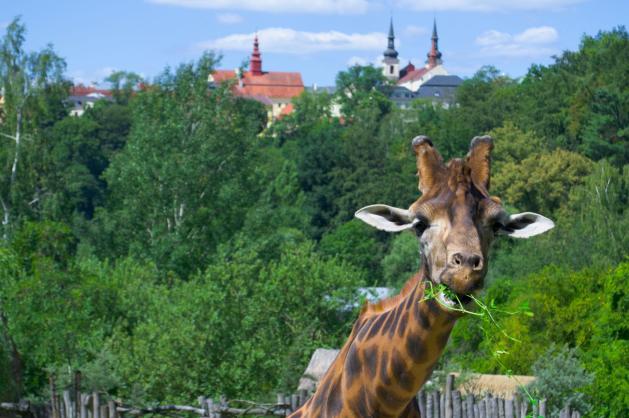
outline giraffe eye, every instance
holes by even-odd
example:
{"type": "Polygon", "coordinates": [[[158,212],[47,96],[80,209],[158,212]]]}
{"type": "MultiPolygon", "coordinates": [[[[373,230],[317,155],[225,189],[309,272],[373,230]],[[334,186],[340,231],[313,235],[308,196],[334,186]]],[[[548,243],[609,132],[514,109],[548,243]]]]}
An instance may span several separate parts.
{"type": "Polygon", "coordinates": [[[426,230],[429,225],[429,221],[425,218],[421,216],[418,216],[414,225],[414,229],[418,236],[419,236],[426,230]]]}

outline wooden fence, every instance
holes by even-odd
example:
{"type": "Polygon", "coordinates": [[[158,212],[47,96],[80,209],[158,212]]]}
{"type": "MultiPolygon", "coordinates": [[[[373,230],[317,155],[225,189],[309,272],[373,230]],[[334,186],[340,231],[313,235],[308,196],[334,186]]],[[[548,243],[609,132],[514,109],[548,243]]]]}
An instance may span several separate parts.
{"type": "MultiPolygon", "coordinates": [[[[304,391],[287,396],[279,393],[275,404],[266,404],[240,400],[228,400],[224,397],[217,399],[198,397],[198,406],[176,405],[168,405],[140,407],[128,405],[105,394],[95,392],[87,394],[79,391],[80,378],[76,378],[72,390],[65,390],[58,394],[51,378],[50,384],[51,400],[44,404],[32,404],[27,402],[13,403],[0,403],[0,418],[8,412],[31,418],[117,418],[147,415],[181,416],[191,414],[207,418],[223,418],[235,416],[275,416],[286,417],[306,402],[311,394],[304,391]]],[[[546,417],[548,412],[545,399],[540,400],[538,404],[533,405],[528,402],[521,401],[517,398],[505,399],[488,394],[478,397],[470,394],[464,397],[459,390],[454,390],[454,375],[447,376],[444,392],[437,390],[429,392],[423,390],[418,393],[417,398],[422,418],[507,418],[546,417]]],[[[571,411],[569,407],[564,407],[559,414],[560,418],[581,418],[579,411],[571,411]]]]}

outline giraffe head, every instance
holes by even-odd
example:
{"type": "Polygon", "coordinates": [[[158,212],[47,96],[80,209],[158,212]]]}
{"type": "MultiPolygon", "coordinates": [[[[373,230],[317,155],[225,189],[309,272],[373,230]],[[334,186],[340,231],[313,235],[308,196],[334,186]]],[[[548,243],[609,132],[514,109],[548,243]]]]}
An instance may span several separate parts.
{"type": "MultiPolygon", "coordinates": [[[[462,159],[453,159],[445,165],[430,139],[424,136],[417,136],[412,142],[417,161],[420,196],[407,210],[379,204],[365,207],[356,212],[356,217],[379,229],[391,232],[407,230],[413,231],[418,237],[424,277],[433,283],[445,285],[465,303],[470,301],[469,295],[482,288],[488,265],[488,248],[497,235],[506,235],[516,238],[527,238],[544,232],[554,227],[554,223],[546,217],[533,213],[508,214],[497,197],[490,196],[490,156],[493,146],[492,138],[486,136],[472,139],[468,155],[462,159]]],[[[455,302],[442,293],[439,297],[449,305],[455,302]]]]}

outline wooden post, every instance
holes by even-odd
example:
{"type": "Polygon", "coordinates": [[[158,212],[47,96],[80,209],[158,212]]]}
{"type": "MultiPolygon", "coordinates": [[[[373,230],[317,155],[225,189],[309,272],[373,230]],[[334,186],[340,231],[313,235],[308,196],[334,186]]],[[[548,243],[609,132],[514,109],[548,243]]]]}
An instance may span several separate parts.
{"type": "Polygon", "coordinates": [[[539,405],[539,415],[545,418],[546,416],[546,399],[541,399],[539,405]]]}
{"type": "Polygon", "coordinates": [[[88,418],[87,410],[89,399],[89,395],[81,393],[79,393],[80,408],[79,417],[80,418],[88,418]]]}
{"type": "Polygon", "coordinates": [[[439,417],[441,418],[445,418],[445,393],[439,392],[440,396],[439,397],[440,404],[439,402],[440,409],[439,407],[439,417]]]}
{"type": "Polygon", "coordinates": [[[484,399],[480,399],[482,400],[479,400],[478,405],[480,414],[480,418],[488,418],[486,411],[486,405],[484,399]]]}
{"type": "Polygon", "coordinates": [[[117,418],[117,411],[115,402],[113,400],[109,400],[108,405],[109,414],[109,418],[117,418]]]}
{"type": "Polygon", "coordinates": [[[291,397],[290,401],[291,411],[292,412],[296,411],[298,408],[298,395],[296,394],[292,394],[291,397]]]}
{"type": "Polygon", "coordinates": [[[426,407],[426,394],[425,392],[422,388],[418,393],[417,397],[418,401],[418,404],[420,412],[421,417],[427,417],[426,412],[427,414],[426,407]]]}
{"type": "Polygon", "coordinates": [[[474,414],[474,397],[472,393],[468,394],[466,398],[467,410],[468,418],[477,418],[474,414]]]}
{"type": "Polygon", "coordinates": [[[93,392],[92,396],[93,418],[101,418],[100,413],[100,401],[98,392],[93,392]]]}
{"type": "Polygon", "coordinates": [[[497,399],[498,403],[498,418],[505,418],[505,410],[504,399],[500,398],[497,399]]]}
{"type": "Polygon", "coordinates": [[[49,378],[50,391],[51,399],[51,408],[52,418],[60,418],[58,412],[56,402],[56,388],[54,379],[54,375],[50,375],[49,378]]]}
{"type": "Polygon", "coordinates": [[[108,408],[106,404],[104,404],[100,406],[100,411],[99,413],[101,418],[108,418],[108,408]]]}
{"type": "Polygon", "coordinates": [[[454,384],[454,374],[451,373],[447,375],[446,380],[445,392],[444,401],[444,414],[445,418],[453,418],[453,413],[452,392],[454,384]]]}
{"type": "Polygon", "coordinates": [[[480,410],[479,403],[475,403],[473,406],[473,408],[474,418],[482,418],[482,416],[480,410]]]}
{"type": "Polygon", "coordinates": [[[504,408],[505,418],[515,418],[514,415],[514,408],[513,399],[505,399],[504,408]]]}
{"type": "Polygon", "coordinates": [[[521,416],[521,409],[520,400],[516,397],[514,397],[514,418],[520,418],[521,416]]]}
{"type": "Polygon", "coordinates": [[[440,404],[440,392],[437,390],[432,393],[433,401],[433,418],[441,418],[440,411],[441,413],[440,404]]]}
{"type": "Polygon", "coordinates": [[[453,418],[462,418],[462,405],[460,392],[458,390],[454,390],[456,391],[453,391],[451,396],[452,406],[452,414],[453,418]]]}
{"type": "Polygon", "coordinates": [[[528,406],[528,402],[526,401],[522,401],[520,405],[520,417],[525,417],[527,414],[528,406]]]}
{"type": "Polygon", "coordinates": [[[206,410],[207,408],[209,415],[207,415],[211,418],[215,418],[215,409],[214,402],[212,398],[208,398],[207,400],[206,398],[206,410]]]}
{"type": "Polygon", "coordinates": [[[434,409],[433,403],[434,401],[431,393],[426,393],[426,417],[429,418],[433,418],[434,416],[433,407],[434,409]]]}

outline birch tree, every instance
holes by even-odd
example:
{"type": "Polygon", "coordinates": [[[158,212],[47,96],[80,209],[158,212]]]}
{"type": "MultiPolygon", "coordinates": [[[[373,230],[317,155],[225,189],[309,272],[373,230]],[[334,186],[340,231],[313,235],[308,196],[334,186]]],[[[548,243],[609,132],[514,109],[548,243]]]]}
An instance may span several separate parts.
{"type": "MultiPolygon", "coordinates": [[[[0,125],[0,136],[3,140],[0,157],[3,159],[1,168],[3,172],[0,178],[0,205],[2,209],[2,238],[7,239],[16,210],[15,206],[18,199],[16,187],[18,180],[20,163],[25,141],[33,139],[35,120],[30,117],[34,113],[28,110],[36,107],[43,105],[39,99],[56,86],[62,86],[65,61],[54,53],[51,44],[38,52],[27,52],[24,48],[26,29],[18,16],[8,25],[5,35],[0,40],[0,93],[4,99],[2,118],[0,125]]],[[[33,191],[27,199],[30,205],[36,204],[39,199],[38,191],[33,191]]]]}

